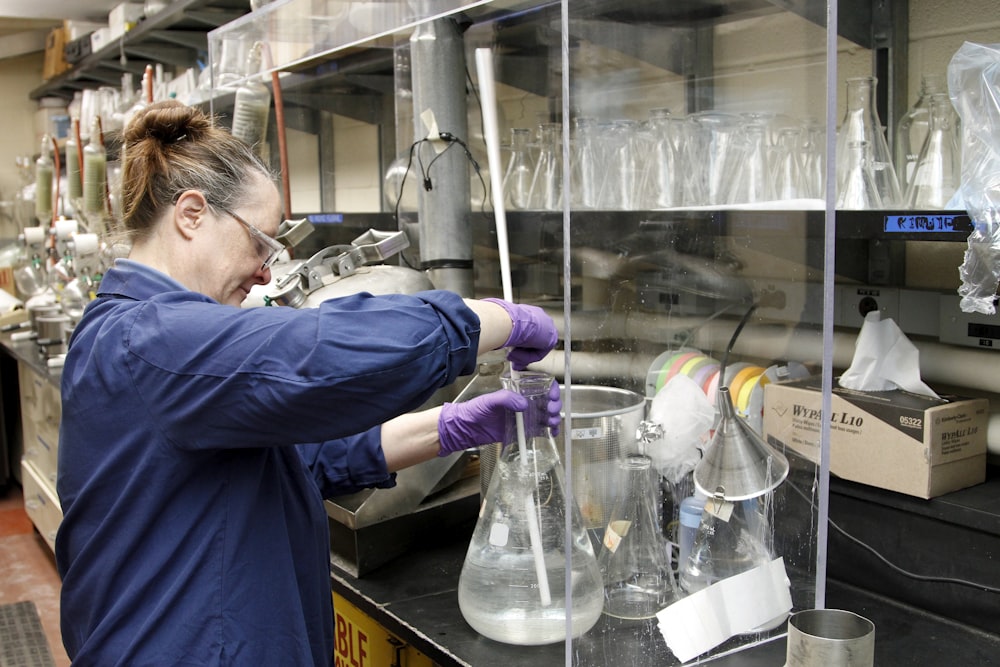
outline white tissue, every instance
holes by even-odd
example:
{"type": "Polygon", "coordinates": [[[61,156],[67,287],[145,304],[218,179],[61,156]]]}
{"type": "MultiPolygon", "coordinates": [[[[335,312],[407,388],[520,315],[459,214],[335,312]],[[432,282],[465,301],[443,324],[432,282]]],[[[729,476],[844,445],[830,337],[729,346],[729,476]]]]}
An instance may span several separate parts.
{"type": "Polygon", "coordinates": [[[920,379],[919,351],[905,335],[891,318],[882,320],[879,311],[871,311],[866,316],[855,345],[855,353],[850,367],[839,377],[839,385],[849,389],[874,392],[900,389],[922,395],[938,398],[940,397],[920,379]]]}
{"type": "Polygon", "coordinates": [[[671,481],[675,481],[685,473],[693,469],[701,457],[698,447],[715,421],[716,410],[704,392],[692,378],[679,374],[671,377],[652,399],[649,412],[649,420],[662,426],[663,436],[647,445],[646,452],[656,469],[671,481]]]}

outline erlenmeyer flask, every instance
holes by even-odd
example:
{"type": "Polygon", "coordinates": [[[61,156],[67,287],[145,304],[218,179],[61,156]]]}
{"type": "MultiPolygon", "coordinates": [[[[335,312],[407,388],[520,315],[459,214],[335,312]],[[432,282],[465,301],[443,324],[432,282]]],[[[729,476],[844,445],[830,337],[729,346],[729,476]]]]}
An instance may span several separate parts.
{"type": "Polygon", "coordinates": [[[846,154],[838,158],[838,162],[843,159],[848,168],[838,188],[838,195],[836,205],[837,210],[869,210],[882,208],[884,203],[881,198],[871,166],[868,142],[864,141],[855,141],[849,143],[846,148],[846,154]]]}
{"type": "Polygon", "coordinates": [[[649,170],[646,190],[648,207],[653,208],[670,208],[681,204],[682,190],[682,180],[678,147],[678,120],[672,117],[668,109],[660,108],[650,110],[650,125],[653,135],[652,150],[649,159],[649,170]]]}
{"type": "Polygon", "coordinates": [[[867,141],[852,141],[847,146],[845,161],[848,165],[848,169],[839,187],[837,194],[837,209],[844,211],[859,211],[882,208],[883,203],[871,166],[871,157],[867,141]]]}
{"type": "Polygon", "coordinates": [[[877,80],[874,76],[847,79],[847,108],[844,120],[838,132],[837,157],[837,177],[838,191],[853,163],[848,150],[849,143],[856,141],[867,141],[872,173],[882,206],[887,207],[899,206],[902,202],[899,185],[886,139],[874,103],[877,80]]]}
{"type": "Polygon", "coordinates": [[[692,116],[692,140],[689,144],[686,162],[692,173],[685,202],[689,205],[721,205],[726,203],[730,183],[735,179],[736,172],[741,168],[739,140],[740,136],[739,116],[717,112],[702,112],[692,116]]]}
{"type": "Polygon", "coordinates": [[[600,617],[604,602],[601,575],[577,505],[565,496],[561,464],[553,441],[544,427],[551,376],[543,373],[522,372],[517,379],[504,378],[504,386],[527,397],[529,406],[520,420],[515,413],[509,413],[503,452],[493,475],[466,555],[458,585],[459,609],[471,627],[486,637],[509,644],[540,645],[566,640],[567,612],[571,617],[574,638],[590,629],[600,617]],[[572,582],[571,609],[567,609],[566,579],[572,582]],[[566,544],[566,513],[570,513],[571,537],[566,544]],[[572,572],[565,571],[571,562],[572,572]]]}
{"type": "Polygon", "coordinates": [[[748,124],[742,128],[740,144],[742,148],[739,160],[741,167],[735,174],[735,178],[729,181],[730,185],[727,201],[731,204],[743,204],[770,201],[774,198],[768,159],[767,128],[760,124],[748,124]]]}
{"type": "Polygon", "coordinates": [[[539,126],[538,133],[539,150],[529,196],[529,208],[533,210],[559,210],[562,205],[562,158],[561,125],[557,123],[544,123],[539,126]]]}
{"type": "Polygon", "coordinates": [[[599,189],[599,174],[602,167],[598,154],[597,145],[597,123],[594,118],[586,117],[579,117],[574,120],[574,132],[571,171],[571,195],[574,206],[580,208],[593,209],[597,207],[597,200],[599,189]]]}
{"type": "Polygon", "coordinates": [[[774,162],[773,185],[775,198],[779,200],[791,200],[807,196],[804,179],[805,175],[804,162],[801,147],[801,140],[802,130],[797,127],[786,127],[779,131],[774,162]]]}
{"type": "Polygon", "coordinates": [[[900,120],[896,129],[894,146],[895,166],[900,187],[904,193],[908,191],[921,149],[929,131],[930,123],[929,99],[931,95],[948,93],[946,77],[942,74],[926,74],[922,76],[920,93],[916,102],[900,120]]]}
{"type": "Polygon", "coordinates": [[[604,176],[601,181],[597,205],[601,210],[633,210],[637,208],[638,185],[640,181],[638,163],[640,152],[638,148],[638,126],[635,121],[622,119],[611,121],[601,126],[600,139],[601,148],[600,152],[604,176]]]}
{"type": "Polygon", "coordinates": [[[770,522],[768,518],[770,493],[739,502],[726,500],[720,492],[707,499],[691,550],[686,562],[681,564],[679,581],[681,590],[689,594],[726,579],[772,561],[770,522]]]}
{"type": "Polygon", "coordinates": [[[604,614],[625,619],[641,619],[650,618],[677,598],[666,542],[657,518],[658,488],[652,477],[651,461],[648,456],[636,454],[626,457],[620,464],[624,495],[616,502],[605,530],[598,560],[604,584],[604,614]]]}
{"type": "Polygon", "coordinates": [[[960,150],[954,130],[954,125],[958,117],[947,93],[931,95],[929,100],[930,124],[929,131],[921,148],[906,196],[906,207],[913,209],[943,209],[960,185],[961,173],[960,150]]]}
{"type": "Polygon", "coordinates": [[[512,128],[511,133],[510,157],[508,161],[503,180],[504,195],[507,207],[513,210],[522,210],[528,208],[531,182],[534,171],[530,153],[530,130],[525,128],[512,128]]]}

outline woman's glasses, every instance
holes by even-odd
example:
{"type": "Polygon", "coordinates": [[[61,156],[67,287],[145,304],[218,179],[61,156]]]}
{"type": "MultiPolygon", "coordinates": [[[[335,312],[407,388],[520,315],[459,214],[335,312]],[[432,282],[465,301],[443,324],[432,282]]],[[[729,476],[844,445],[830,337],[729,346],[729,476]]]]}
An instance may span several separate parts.
{"type": "Polygon", "coordinates": [[[279,255],[284,249],[283,245],[271,237],[262,232],[262,231],[233,212],[226,209],[220,209],[242,224],[248,231],[253,238],[258,242],[260,249],[260,255],[264,258],[261,267],[262,271],[268,269],[275,262],[279,255]]]}

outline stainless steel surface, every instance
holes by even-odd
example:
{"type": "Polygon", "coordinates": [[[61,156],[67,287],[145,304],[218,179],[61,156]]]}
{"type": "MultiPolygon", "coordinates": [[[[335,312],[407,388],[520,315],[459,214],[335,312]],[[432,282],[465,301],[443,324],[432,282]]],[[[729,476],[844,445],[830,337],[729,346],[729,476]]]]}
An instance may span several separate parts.
{"type": "Polygon", "coordinates": [[[786,667],[870,667],[874,666],[875,640],[875,625],[869,620],[850,611],[834,609],[809,609],[792,614],[788,624],[786,667]]]}

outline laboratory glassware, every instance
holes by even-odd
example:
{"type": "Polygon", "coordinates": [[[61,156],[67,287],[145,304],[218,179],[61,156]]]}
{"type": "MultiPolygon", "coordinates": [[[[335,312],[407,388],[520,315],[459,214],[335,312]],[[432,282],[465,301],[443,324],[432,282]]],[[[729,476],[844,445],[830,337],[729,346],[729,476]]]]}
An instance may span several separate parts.
{"type": "Polygon", "coordinates": [[[901,191],[907,193],[921,149],[930,127],[930,95],[947,94],[947,82],[944,74],[924,74],[921,78],[921,89],[917,101],[898,122],[894,139],[895,166],[901,191]]]}
{"type": "Polygon", "coordinates": [[[594,551],[575,502],[565,494],[561,464],[554,443],[544,426],[551,375],[526,371],[503,379],[505,388],[521,393],[529,402],[521,420],[512,412],[508,414],[503,450],[493,474],[469,546],[459,580],[458,597],[461,614],[478,633],[502,643],[524,645],[539,645],[565,641],[569,613],[574,638],[589,630],[600,617],[604,602],[602,579],[594,551]],[[571,533],[567,539],[567,512],[570,516],[571,533]],[[566,591],[566,580],[571,581],[571,591],[566,591]]]}
{"type": "Polygon", "coordinates": [[[943,209],[961,184],[961,165],[960,150],[954,129],[957,117],[949,97],[946,93],[930,95],[928,103],[930,119],[929,130],[921,147],[907,192],[905,204],[908,209],[943,209]]]}
{"type": "Polygon", "coordinates": [[[541,123],[538,129],[538,154],[529,195],[529,208],[533,210],[557,210],[561,207],[563,190],[562,175],[562,147],[561,124],[557,123],[541,123]]]}
{"type": "Polygon", "coordinates": [[[750,204],[774,200],[771,180],[772,176],[768,159],[768,150],[767,127],[757,123],[751,123],[743,126],[740,132],[739,149],[739,162],[742,167],[734,172],[735,178],[728,180],[730,190],[727,199],[729,204],[750,204]]]}
{"type": "Polygon", "coordinates": [[[650,618],[677,598],[667,543],[660,526],[657,508],[659,504],[659,485],[655,483],[650,457],[642,454],[633,454],[620,461],[622,495],[614,506],[605,530],[599,553],[598,562],[604,582],[604,613],[612,617],[636,620],[650,618]]]}
{"type": "Polygon", "coordinates": [[[65,147],[67,185],[67,195],[75,210],[78,201],[82,198],[81,161],[80,147],[77,140],[79,125],[79,119],[72,119],[71,130],[66,139],[65,147]]]}
{"type": "Polygon", "coordinates": [[[846,83],[847,93],[846,97],[847,107],[837,138],[837,174],[838,194],[855,162],[848,149],[849,143],[864,141],[869,155],[869,162],[882,207],[891,207],[901,205],[902,199],[898,181],[881,122],[874,104],[877,82],[876,77],[858,77],[848,79],[846,83]]]}
{"type": "Polygon", "coordinates": [[[97,233],[102,231],[105,218],[107,214],[107,155],[103,140],[103,134],[100,117],[96,116],[92,123],[89,142],[84,149],[83,195],[83,211],[84,217],[91,231],[97,233]]]}
{"type": "Polygon", "coordinates": [[[792,200],[807,196],[806,188],[804,184],[805,172],[802,150],[802,128],[792,126],[783,128],[779,130],[776,144],[772,180],[774,197],[778,200],[792,200]]]}
{"type": "Polygon", "coordinates": [[[528,128],[511,128],[511,136],[510,155],[503,178],[503,184],[505,200],[508,208],[514,210],[528,209],[531,184],[534,171],[530,150],[531,134],[528,128]]]}
{"type": "Polygon", "coordinates": [[[53,214],[53,200],[54,166],[52,155],[51,135],[45,134],[41,140],[39,155],[35,162],[35,216],[40,225],[46,225],[51,222],[53,214]]]}
{"type": "Polygon", "coordinates": [[[652,135],[652,147],[648,163],[649,167],[645,190],[645,199],[650,208],[667,208],[680,205],[682,196],[682,181],[678,143],[679,119],[674,118],[669,110],[664,107],[650,110],[649,124],[652,135]]]}
{"type": "Polygon", "coordinates": [[[261,80],[260,71],[263,45],[259,41],[250,48],[244,70],[246,78],[237,88],[235,95],[231,133],[251,146],[261,156],[266,141],[271,102],[271,91],[261,80]]]}
{"type": "Polygon", "coordinates": [[[847,144],[846,149],[846,154],[840,157],[848,167],[838,188],[838,195],[835,207],[840,210],[866,210],[882,208],[884,203],[881,197],[871,166],[870,152],[866,141],[855,141],[847,144]]]}

